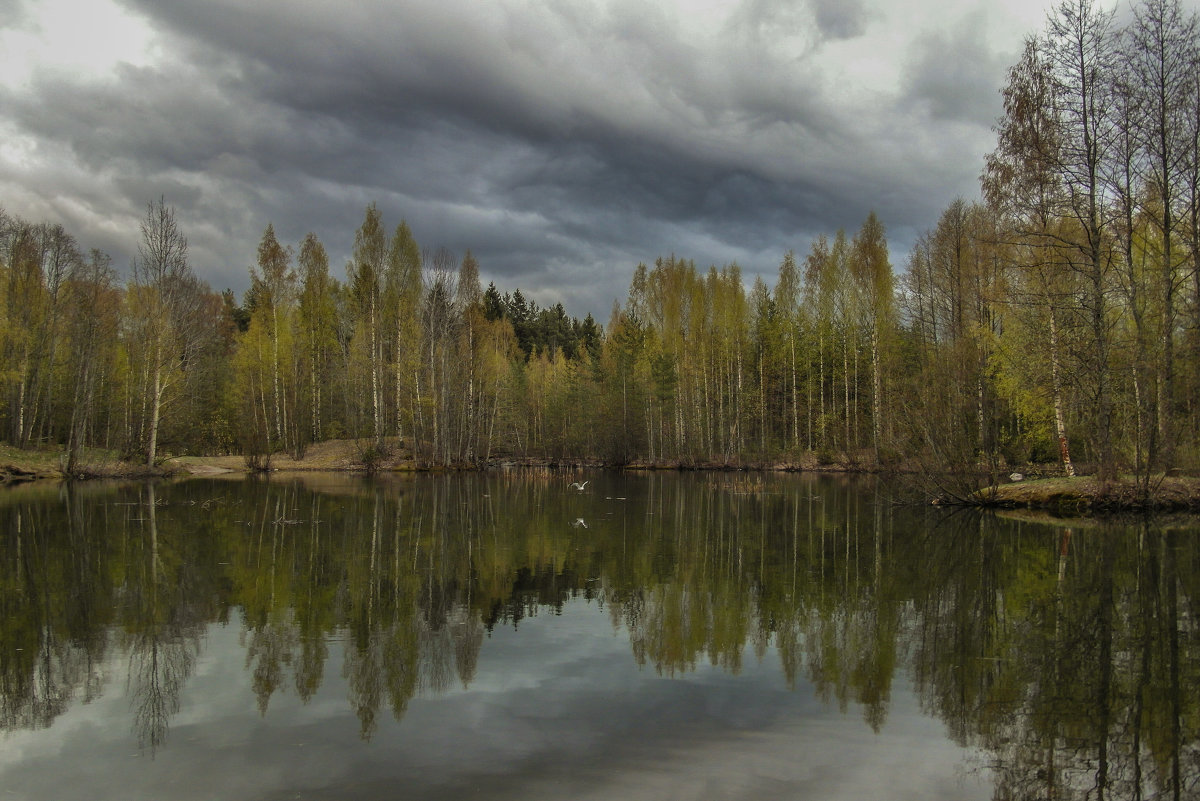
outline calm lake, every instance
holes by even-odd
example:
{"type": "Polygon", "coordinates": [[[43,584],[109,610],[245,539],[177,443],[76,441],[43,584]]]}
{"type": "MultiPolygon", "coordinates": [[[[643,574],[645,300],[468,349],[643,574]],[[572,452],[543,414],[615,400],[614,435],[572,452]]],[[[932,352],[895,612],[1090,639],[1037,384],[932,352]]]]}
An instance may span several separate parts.
{"type": "Polygon", "coordinates": [[[513,472],[461,475],[190,480],[176,483],[21,487],[0,493],[0,800],[143,799],[871,799],[1200,798],[1200,529],[1194,519],[1097,523],[1005,519],[896,503],[897,492],[873,480],[838,476],[513,472]]]}

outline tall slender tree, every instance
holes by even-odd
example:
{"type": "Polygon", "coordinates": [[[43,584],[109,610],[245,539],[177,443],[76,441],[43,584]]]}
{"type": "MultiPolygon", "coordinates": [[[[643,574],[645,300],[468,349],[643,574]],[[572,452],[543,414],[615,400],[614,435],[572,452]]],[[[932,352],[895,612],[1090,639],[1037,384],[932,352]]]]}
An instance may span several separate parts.
{"type": "Polygon", "coordinates": [[[334,393],[329,385],[333,379],[333,367],[337,345],[336,297],[338,284],[329,274],[328,256],[324,247],[315,233],[310,232],[303,239],[297,259],[300,275],[299,319],[304,360],[302,369],[306,378],[308,409],[308,431],[312,440],[317,441],[328,435],[332,421],[330,417],[334,393]]]}
{"type": "Polygon", "coordinates": [[[1028,311],[1044,310],[1047,323],[1046,335],[1033,341],[1046,343],[1051,371],[1051,393],[1055,434],[1063,470],[1069,477],[1074,475],[1064,407],[1062,321],[1070,306],[1061,290],[1065,278],[1059,274],[1066,268],[1062,244],[1067,238],[1056,235],[1068,192],[1066,177],[1060,168],[1062,133],[1059,109],[1054,99],[1055,85],[1045,43],[1037,37],[1027,38],[1021,59],[1011,69],[1003,94],[1005,112],[997,127],[997,147],[987,158],[982,184],[987,202],[1006,230],[1013,260],[1009,266],[1019,275],[1011,285],[1020,289],[1012,299],[1018,307],[1028,311]]]}
{"type": "Polygon", "coordinates": [[[1143,206],[1144,213],[1157,229],[1161,344],[1158,377],[1157,424],[1164,462],[1170,464],[1175,440],[1176,329],[1177,297],[1183,274],[1184,255],[1176,246],[1184,216],[1182,204],[1189,157],[1197,134],[1192,123],[1191,106],[1200,54],[1197,49],[1197,22],[1194,14],[1186,15],[1177,0],[1145,0],[1134,8],[1134,21],[1126,30],[1121,52],[1128,71],[1128,86],[1133,96],[1134,112],[1129,118],[1145,155],[1145,184],[1154,201],[1143,206]]]}
{"type": "Polygon", "coordinates": [[[381,451],[384,445],[383,394],[384,390],[383,361],[380,332],[381,294],[387,259],[387,244],[381,213],[373,202],[367,207],[363,221],[355,235],[352,261],[349,266],[350,288],[357,312],[358,327],[356,339],[366,372],[366,388],[370,397],[366,405],[370,409],[372,438],[376,448],[381,451]]]}
{"type": "Polygon", "coordinates": [[[787,352],[786,356],[788,382],[787,391],[790,420],[784,423],[790,430],[790,448],[797,452],[800,447],[800,365],[799,361],[801,349],[800,340],[801,329],[800,310],[802,287],[802,277],[793,251],[787,251],[780,265],[779,274],[773,295],[776,310],[783,328],[787,352]]]}
{"type": "Polygon", "coordinates": [[[863,320],[868,333],[871,353],[872,393],[872,446],[877,464],[880,458],[880,450],[885,441],[886,425],[884,405],[884,372],[895,320],[894,303],[895,287],[887,246],[885,228],[872,210],[853,240],[852,273],[863,301],[863,320]]]}
{"type": "Polygon", "coordinates": [[[1096,452],[1098,477],[1105,481],[1116,477],[1116,463],[1113,445],[1112,395],[1110,370],[1111,342],[1111,312],[1109,294],[1109,278],[1113,255],[1107,241],[1102,167],[1109,154],[1111,143],[1110,89],[1115,65],[1114,12],[1099,8],[1093,0],[1064,0],[1049,14],[1045,50],[1050,71],[1058,129],[1058,143],[1055,167],[1071,190],[1063,196],[1062,212],[1076,224],[1066,229],[1061,243],[1075,252],[1071,264],[1083,273],[1089,289],[1081,301],[1088,314],[1091,339],[1088,371],[1091,377],[1092,419],[1090,428],[1096,452]]]}
{"type": "Polygon", "coordinates": [[[194,328],[199,309],[201,288],[188,261],[188,242],[176,221],[174,209],[165,205],[165,197],[149,204],[146,217],[141,224],[141,239],[133,265],[129,290],[130,314],[137,324],[135,338],[131,344],[140,356],[143,382],[141,392],[145,423],[144,445],[147,465],[153,468],[156,460],[160,423],[164,407],[171,397],[167,392],[184,379],[183,366],[199,344],[194,328]]]}
{"type": "Polygon", "coordinates": [[[112,351],[117,340],[119,299],[116,293],[116,275],[108,255],[93,249],[69,288],[71,313],[68,333],[70,346],[69,372],[73,387],[64,471],[70,476],[77,471],[84,446],[88,444],[99,406],[98,391],[108,373],[105,354],[112,351]]]}
{"type": "Polygon", "coordinates": [[[385,289],[386,304],[392,321],[394,401],[396,433],[401,438],[412,432],[421,347],[420,310],[422,290],[422,259],[420,250],[407,222],[402,220],[397,227],[392,238],[388,256],[388,274],[385,289]]]}
{"type": "Polygon", "coordinates": [[[296,275],[291,266],[293,252],[290,246],[283,246],[276,237],[272,224],[268,224],[258,247],[257,270],[252,270],[251,275],[256,306],[252,316],[260,318],[270,344],[271,396],[274,420],[265,422],[273,433],[274,440],[281,445],[287,445],[285,437],[290,431],[287,418],[297,412],[288,406],[283,384],[290,383],[291,375],[281,380],[284,361],[290,363],[290,353],[281,353],[281,341],[290,345],[293,303],[296,289],[296,275]]]}

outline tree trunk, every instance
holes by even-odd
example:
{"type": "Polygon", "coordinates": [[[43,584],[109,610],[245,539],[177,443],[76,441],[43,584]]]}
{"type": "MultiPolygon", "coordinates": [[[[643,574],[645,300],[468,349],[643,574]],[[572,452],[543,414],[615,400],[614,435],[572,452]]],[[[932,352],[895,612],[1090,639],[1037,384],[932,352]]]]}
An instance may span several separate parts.
{"type": "Polygon", "coordinates": [[[151,389],[151,401],[147,453],[147,467],[153,469],[155,465],[158,432],[161,407],[162,385],[161,369],[156,346],[153,350],[154,355],[153,376],[153,383],[151,389]]]}
{"type": "Polygon", "coordinates": [[[381,450],[383,445],[383,430],[381,416],[381,389],[379,384],[380,362],[380,357],[378,345],[376,299],[373,292],[370,299],[369,318],[369,332],[370,364],[372,391],[374,438],[376,447],[381,450]]]}
{"type": "Polygon", "coordinates": [[[737,346],[736,359],[737,381],[737,391],[735,399],[735,415],[736,437],[734,441],[737,453],[741,454],[744,450],[744,434],[742,424],[743,375],[742,366],[742,356],[740,342],[737,346]]]}
{"type": "Polygon", "coordinates": [[[403,409],[402,396],[403,354],[405,346],[403,339],[403,320],[405,311],[402,307],[397,314],[396,323],[394,355],[395,389],[395,400],[396,432],[398,439],[403,440],[403,409]]]}
{"type": "Polygon", "coordinates": [[[761,458],[765,458],[767,449],[767,425],[766,402],[765,363],[764,355],[761,351],[759,354],[759,388],[760,446],[761,458]]]}
{"type": "Polygon", "coordinates": [[[790,357],[791,365],[792,403],[793,433],[792,442],[794,450],[799,450],[799,421],[798,398],[798,388],[795,347],[795,334],[793,330],[789,336],[790,357]]]}
{"type": "Polygon", "coordinates": [[[1066,433],[1061,389],[1056,314],[1052,304],[1050,310],[1050,346],[1052,381],[1052,388],[1056,433],[1058,441],[1061,459],[1065,473],[1069,477],[1074,477],[1075,472],[1071,459],[1069,445],[1066,433]]]}
{"type": "Polygon", "coordinates": [[[28,381],[27,377],[29,360],[27,351],[22,361],[17,403],[17,420],[15,442],[20,449],[28,446],[25,422],[26,418],[26,398],[28,381]]]}
{"type": "Polygon", "coordinates": [[[842,353],[843,357],[844,423],[844,448],[848,453],[851,448],[851,404],[849,358],[849,334],[844,332],[842,353]]]}
{"type": "Polygon", "coordinates": [[[278,321],[277,309],[272,306],[272,363],[273,397],[275,416],[275,424],[277,441],[283,444],[285,427],[281,410],[281,401],[279,383],[278,321]]]}
{"type": "Polygon", "coordinates": [[[1158,408],[1158,437],[1160,445],[1159,453],[1164,469],[1171,468],[1174,457],[1174,395],[1175,375],[1174,356],[1175,300],[1174,267],[1171,261],[1171,241],[1173,234],[1170,225],[1170,208],[1164,210],[1164,232],[1161,294],[1161,326],[1163,341],[1162,359],[1160,365],[1158,408]]]}
{"type": "Polygon", "coordinates": [[[314,441],[319,441],[321,437],[320,414],[320,406],[321,384],[317,372],[317,349],[315,332],[310,333],[310,405],[312,428],[312,437],[314,441]]]}
{"type": "Polygon", "coordinates": [[[877,323],[871,331],[873,386],[873,445],[876,465],[880,463],[880,449],[882,437],[882,382],[880,344],[877,323]]]}
{"type": "Polygon", "coordinates": [[[821,448],[826,448],[826,427],[828,420],[826,415],[825,394],[825,387],[824,342],[824,332],[823,328],[819,334],[819,345],[818,349],[819,361],[819,374],[818,389],[820,400],[820,413],[818,429],[818,437],[821,448]]]}

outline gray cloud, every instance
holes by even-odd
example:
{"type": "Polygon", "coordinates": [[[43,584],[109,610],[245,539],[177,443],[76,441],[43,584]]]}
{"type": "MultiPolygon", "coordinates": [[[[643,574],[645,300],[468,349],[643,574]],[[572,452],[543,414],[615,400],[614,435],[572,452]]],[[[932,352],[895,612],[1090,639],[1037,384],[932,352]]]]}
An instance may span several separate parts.
{"type": "Polygon", "coordinates": [[[866,13],[862,0],[809,0],[815,14],[818,26],[824,36],[833,39],[844,39],[859,36],[866,30],[866,13]]]}
{"type": "Polygon", "coordinates": [[[955,120],[981,125],[992,125],[1001,110],[996,77],[1004,72],[1009,63],[989,47],[986,35],[988,20],[982,11],[965,16],[951,31],[928,31],[919,37],[907,61],[904,78],[905,86],[909,99],[926,104],[934,120],[955,120]]]}
{"type": "Polygon", "coordinates": [[[908,58],[904,99],[863,96],[830,79],[822,60],[827,42],[863,35],[871,18],[863,4],[747,2],[718,29],[699,33],[653,3],[528,8],[518,1],[481,5],[458,0],[407,3],[309,4],[207,0],[181,4],[131,0],[127,5],[153,25],[162,57],[145,66],[121,66],[110,79],[37,72],[30,88],[0,90],[8,128],[38,143],[39,155],[20,170],[0,161],[0,185],[22,185],[18,214],[58,213],[82,241],[112,250],[118,264],[127,263],[146,202],[165,194],[191,241],[193,262],[212,285],[243,287],[256,242],[268,222],[289,242],[316,230],[339,271],[367,203],[377,201],[390,225],[406,218],[421,244],[475,252],[485,280],[604,319],[613,298],[623,298],[634,265],[671,252],[706,265],[739,261],[748,275],[773,274],[787,249],[805,251],[814,234],[856,228],[873,208],[896,239],[929,224],[949,198],[971,190],[991,122],[969,104],[975,91],[993,95],[1002,72],[980,64],[963,89],[938,83],[934,57],[943,43],[931,33],[908,58]],[[929,133],[930,118],[959,119],[952,131],[929,133]]]}
{"type": "Polygon", "coordinates": [[[26,22],[28,18],[28,5],[27,0],[0,0],[0,19],[6,20],[1,27],[11,27],[15,28],[22,27],[26,22]]]}

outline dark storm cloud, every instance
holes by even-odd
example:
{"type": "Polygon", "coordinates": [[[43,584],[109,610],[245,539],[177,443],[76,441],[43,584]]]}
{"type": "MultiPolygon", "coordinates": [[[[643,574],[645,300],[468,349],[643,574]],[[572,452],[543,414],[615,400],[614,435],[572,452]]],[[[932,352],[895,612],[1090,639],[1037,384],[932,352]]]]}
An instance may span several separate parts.
{"type": "Polygon", "coordinates": [[[866,24],[866,13],[861,0],[810,0],[820,30],[824,36],[834,39],[843,39],[858,36],[864,32],[866,24]]]}
{"type": "Polygon", "coordinates": [[[547,301],[564,300],[572,313],[606,315],[611,299],[623,297],[635,264],[672,253],[717,266],[736,259],[748,273],[773,273],[786,249],[805,250],[814,234],[855,227],[874,208],[896,237],[926,224],[977,172],[978,147],[967,130],[922,146],[929,117],[952,117],[977,126],[983,115],[970,93],[995,91],[982,64],[960,93],[949,73],[943,86],[935,67],[945,46],[965,57],[973,40],[944,42],[931,34],[908,60],[905,103],[854,95],[831,79],[820,61],[826,44],[862,36],[871,20],[862,2],[749,2],[717,24],[640,3],[524,7],[519,3],[314,3],[130,0],[157,32],[160,58],[143,67],[121,66],[108,81],[55,73],[37,74],[28,90],[0,90],[9,124],[89,175],[103,177],[108,196],[79,179],[71,180],[87,209],[58,207],[87,244],[113,240],[94,220],[124,218],[132,241],[147,200],[164,195],[177,209],[199,271],[216,286],[243,286],[255,245],[268,221],[291,243],[314,229],[330,250],[333,269],[339,274],[366,204],[377,201],[389,225],[406,218],[422,245],[473,250],[487,279],[547,301]]]}
{"type": "MultiPolygon", "coordinates": [[[[275,158],[288,158],[287,137],[297,128],[324,121],[323,128],[349,130],[351,139],[335,149],[313,146],[314,161],[292,165],[319,180],[355,184],[395,198],[395,205],[422,235],[477,250],[486,270],[510,280],[552,282],[535,255],[497,240],[502,225],[516,226],[511,236],[540,239],[554,271],[570,260],[570,242],[587,242],[593,255],[625,260],[633,236],[646,248],[640,259],[731,239],[721,233],[735,231],[766,244],[837,215],[834,194],[803,188],[802,154],[791,148],[809,136],[826,142],[847,135],[836,117],[821,109],[819,86],[796,83],[804,74],[784,67],[761,49],[700,54],[671,29],[671,21],[651,11],[603,14],[574,10],[499,19],[485,11],[477,22],[417,12],[400,16],[383,7],[367,19],[322,5],[286,15],[281,9],[193,4],[143,9],[157,15],[220,76],[225,93],[250,95],[264,115],[285,108],[301,119],[280,128],[285,141],[267,145],[275,158]],[[772,126],[783,127],[784,150],[742,145],[772,126]],[[784,210],[780,203],[807,195],[809,204],[784,210]],[[798,175],[776,179],[781,167],[798,175]]],[[[754,251],[728,245],[722,253],[692,253],[701,260],[734,258],[754,251]]]]}
{"type": "Polygon", "coordinates": [[[926,104],[934,120],[955,120],[981,125],[991,125],[1001,112],[1001,105],[995,79],[1004,73],[1009,60],[991,51],[986,40],[987,17],[983,12],[967,15],[950,31],[930,31],[919,37],[909,56],[905,76],[905,86],[910,100],[926,104]]]}

